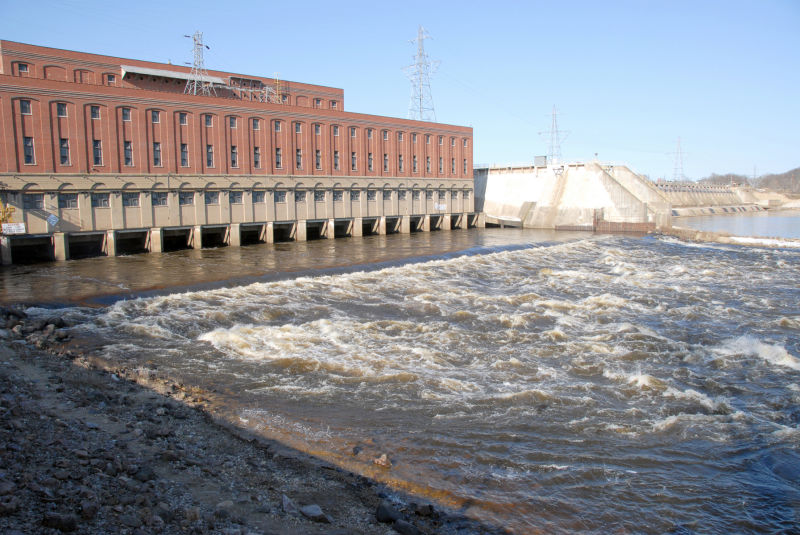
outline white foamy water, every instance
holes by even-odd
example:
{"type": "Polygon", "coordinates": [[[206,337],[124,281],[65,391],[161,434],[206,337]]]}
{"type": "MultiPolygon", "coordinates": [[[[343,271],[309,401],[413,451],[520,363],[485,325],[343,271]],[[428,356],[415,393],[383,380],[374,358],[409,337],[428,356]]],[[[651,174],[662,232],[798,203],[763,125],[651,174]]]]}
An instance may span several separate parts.
{"type": "Polygon", "coordinates": [[[797,328],[800,312],[800,253],[784,250],[687,246],[674,240],[593,236],[564,243],[530,244],[499,251],[395,266],[371,271],[314,276],[119,302],[102,311],[75,309],[72,315],[84,322],[77,330],[107,341],[105,357],[140,365],[149,361],[185,382],[209,385],[240,406],[240,424],[271,436],[291,436],[294,444],[369,473],[373,458],[385,452],[394,464],[387,477],[431,496],[446,496],[472,514],[518,533],[693,532],[714,533],[778,531],[796,523],[800,486],[786,480],[786,464],[800,466],[796,431],[800,422],[800,346],[797,328]]]}

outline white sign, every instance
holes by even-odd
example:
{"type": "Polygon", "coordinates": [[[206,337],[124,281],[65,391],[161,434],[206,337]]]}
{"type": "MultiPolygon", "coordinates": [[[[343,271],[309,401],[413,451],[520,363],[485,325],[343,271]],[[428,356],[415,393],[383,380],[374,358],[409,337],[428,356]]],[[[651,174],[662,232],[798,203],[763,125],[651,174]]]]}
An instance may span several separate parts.
{"type": "Polygon", "coordinates": [[[434,205],[434,209],[437,210],[446,210],[447,206],[446,204],[441,204],[435,203],[434,205]]]}
{"type": "Polygon", "coordinates": [[[3,234],[26,234],[25,223],[21,222],[19,223],[2,223],[2,230],[3,234]]]}

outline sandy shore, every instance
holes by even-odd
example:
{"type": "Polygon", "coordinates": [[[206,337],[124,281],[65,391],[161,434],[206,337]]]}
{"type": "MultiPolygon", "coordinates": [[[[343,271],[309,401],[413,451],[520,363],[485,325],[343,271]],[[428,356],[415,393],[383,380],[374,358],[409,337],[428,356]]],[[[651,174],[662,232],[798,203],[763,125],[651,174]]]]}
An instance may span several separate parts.
{"type": "Polygon", "coordinates": [[[7,534],[71,532],[93,534],[195,533],[250,534],[443,534],[502,533],[451,511],[398,494],[369,479],[345,471],[281,445],[245,433],[218,421],[205,409],[212,394],[186,388],[155,377],[138,378],[70,348],[69,336],[57,318],[33,323],[3,308],[0,313],[7,328],[0,330],[0,532],[7,534]]]}

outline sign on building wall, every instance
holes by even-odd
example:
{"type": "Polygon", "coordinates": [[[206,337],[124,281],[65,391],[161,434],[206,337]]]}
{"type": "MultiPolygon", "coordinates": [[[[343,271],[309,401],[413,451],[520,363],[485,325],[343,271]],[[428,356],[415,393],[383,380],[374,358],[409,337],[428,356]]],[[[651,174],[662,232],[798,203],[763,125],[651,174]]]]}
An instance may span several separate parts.
{"type": "Polygon", "coordinates": [[[55,215],[54,214],[50,214],[47,218],[47,223],[51,226],[55,227],[58,222],[59,222],[59,218],[55,215]]]}
{"type": "Polygon", "coordinates": [[[16,234],[25,234],[26,232],[25,223],[21,222],[17,223],[2,223],[2,233],[7,235],[16,234]]]}

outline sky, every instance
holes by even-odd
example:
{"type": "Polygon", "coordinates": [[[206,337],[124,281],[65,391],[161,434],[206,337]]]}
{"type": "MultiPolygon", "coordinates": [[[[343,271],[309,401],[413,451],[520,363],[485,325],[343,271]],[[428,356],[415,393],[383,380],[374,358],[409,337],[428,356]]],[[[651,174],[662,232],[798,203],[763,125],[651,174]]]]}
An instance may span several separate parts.
{"type": "Polygon", "coordinates": [[[427,54],[440,63],[430,82],[437,122],[473,127],[475,163],[509,165],[532,162],[535,156],[548,154],[553,108],[557,110],[563,160],[598,160],[627,166],[654,179],[673,179],[681,167],[686,180],[732,172],[749,176],[783,172],[800,166],[800,0],[544,1],[451,1],[355,2],[186,1],[0,0],[0,39],[128,58],[179,64],[191,61],[191,41],[183,36],[200,30],[208,47],[205,58],[207,68],[343,88],[346,111],[407,118],[411,88],[403,68],[414,62],[418,26],[423,25],[432,38],[424,42],[427,54]],[[682,167],[675,165],[679,139],[682,167]]]}

